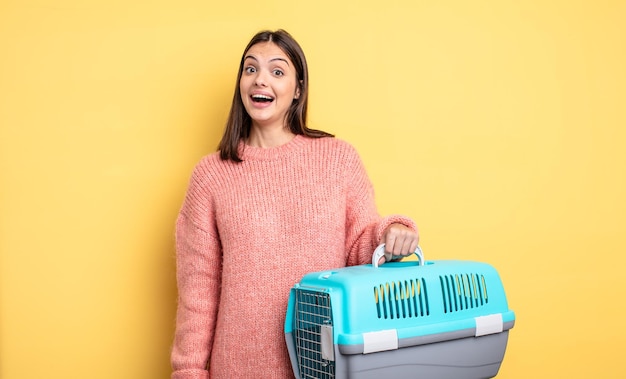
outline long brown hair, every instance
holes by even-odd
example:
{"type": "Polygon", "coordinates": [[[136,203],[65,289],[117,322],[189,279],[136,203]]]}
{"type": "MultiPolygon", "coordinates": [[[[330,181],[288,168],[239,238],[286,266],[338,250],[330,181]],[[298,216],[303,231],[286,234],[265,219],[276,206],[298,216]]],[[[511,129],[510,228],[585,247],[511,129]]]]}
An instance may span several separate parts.
{"type": "Polygon", "coordinates": [[[293,101],[286,115],[286,125],[292,133],[314,138],[333,137],[332,134],[319,130],[308,128],[306,124],[307,118],[308,94],[308,86],[309,82],[307,62],[303,51],[294,38],[286,31],[281,29],[274,31],[265,30],[258,33],[250,40],[243,53],[241,59],[233,98],[225,130],[218,147],[221,160],[242,161],[238,153],[239,140],[249,138],[252,120],[246,111],[242,102],[239,84],[242,75],[245,56],[249,49],[257,43],[266,42],[273,42],[286,54],[293,63],[296,70],[296,78],[300,91],[300,96],[293,101]]]}

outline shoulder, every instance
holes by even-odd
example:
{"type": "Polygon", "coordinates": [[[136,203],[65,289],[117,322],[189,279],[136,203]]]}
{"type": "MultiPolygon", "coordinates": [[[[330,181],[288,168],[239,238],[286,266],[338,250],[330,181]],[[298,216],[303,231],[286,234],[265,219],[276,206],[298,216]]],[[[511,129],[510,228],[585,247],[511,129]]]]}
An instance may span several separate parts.
{"type": "Polygon", "coordinates": [[[232,170],[232,166],[236,163],[228,160],[222,160],[219,155],[219,152],[215,152],[202,157],[193,168],[189,185],[190,188],[201,189],[206,189],[209,185],[221,183],[223,181],[228,177],[227,173],[232,170]]]}
{"type": "Polygon", "coordinates": [[[353,145],[346,141],[336,137],[324,137],[322,138],[307,138],[307,143],[310,149],[316,151],[320,154],[327,155],[330,157],[334,156],[341,159],[359,159],[359,154],[353,145]]]}
{"type": "Polygon", "coordinates": [[[215,152],[202,157],[195,165],[193,169],[193,176],[204,176],[213,174],[220,169],[220,166],[222,166],[222,161],[219,156],[219,152],[215,152]]]}

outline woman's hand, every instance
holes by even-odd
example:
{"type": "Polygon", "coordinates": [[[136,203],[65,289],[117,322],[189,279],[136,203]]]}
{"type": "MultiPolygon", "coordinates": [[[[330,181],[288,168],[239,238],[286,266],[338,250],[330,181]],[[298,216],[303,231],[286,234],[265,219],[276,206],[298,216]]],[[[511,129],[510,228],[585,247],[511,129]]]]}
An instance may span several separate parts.
{"type": "MultiPolygon", "coordinates": [[[[411,254],[415,252],[418,246],[419,238],[418,232],[413,230],[410,228],[398,223],[395,223],[390,225],[385,229],[380,242],[385,244],[385,253],[391,253],[393,257],[392,259],[397,259],[411,254]]],[[[379,265],[383,264],[386,260],[384,255],[379,261],[379,265]]]]}

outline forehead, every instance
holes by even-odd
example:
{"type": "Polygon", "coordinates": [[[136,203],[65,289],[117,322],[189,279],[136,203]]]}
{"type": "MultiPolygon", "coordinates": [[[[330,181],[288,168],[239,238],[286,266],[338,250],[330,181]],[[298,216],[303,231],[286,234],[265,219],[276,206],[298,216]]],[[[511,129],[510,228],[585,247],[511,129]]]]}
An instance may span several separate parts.
{"type": "Polygon", "coordinates": [[[285,61],[290,65],[292,65],[291,61],[287,55],[279,46],[272,42],[261,42],[252,46],[245,54],[244,59],[251,58],[261,61],[269,61],[278,58],[285,61]]]}

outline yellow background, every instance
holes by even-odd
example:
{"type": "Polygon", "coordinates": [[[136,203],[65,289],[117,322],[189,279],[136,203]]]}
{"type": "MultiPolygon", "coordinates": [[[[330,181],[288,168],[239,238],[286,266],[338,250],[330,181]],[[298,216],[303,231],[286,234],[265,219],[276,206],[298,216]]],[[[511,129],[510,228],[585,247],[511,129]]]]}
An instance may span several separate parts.
{"type": "Polygon", "coordinates": [[[362,155],[375,186],[381,214],[406,213],[419,223],[426,259],[470,259],[491,262],[502,275],[510,306],[518,316],[498,378],[626,378],[622,354],[626,344],[624,284],[626,237],[626,1],[298,1],[1,0],[0,9],[0,247],[1,251],[0,372],[1,379],[81,378],[106,379],[167,378],[175,312],[173,225],[193,166],[201,156],[213,151],[221,134],[232,95],[240,53],[249,39],[259,29],[284,27],[299,40],[309,59],[311,79],[310,124],[352,142],[362,155]]]}

